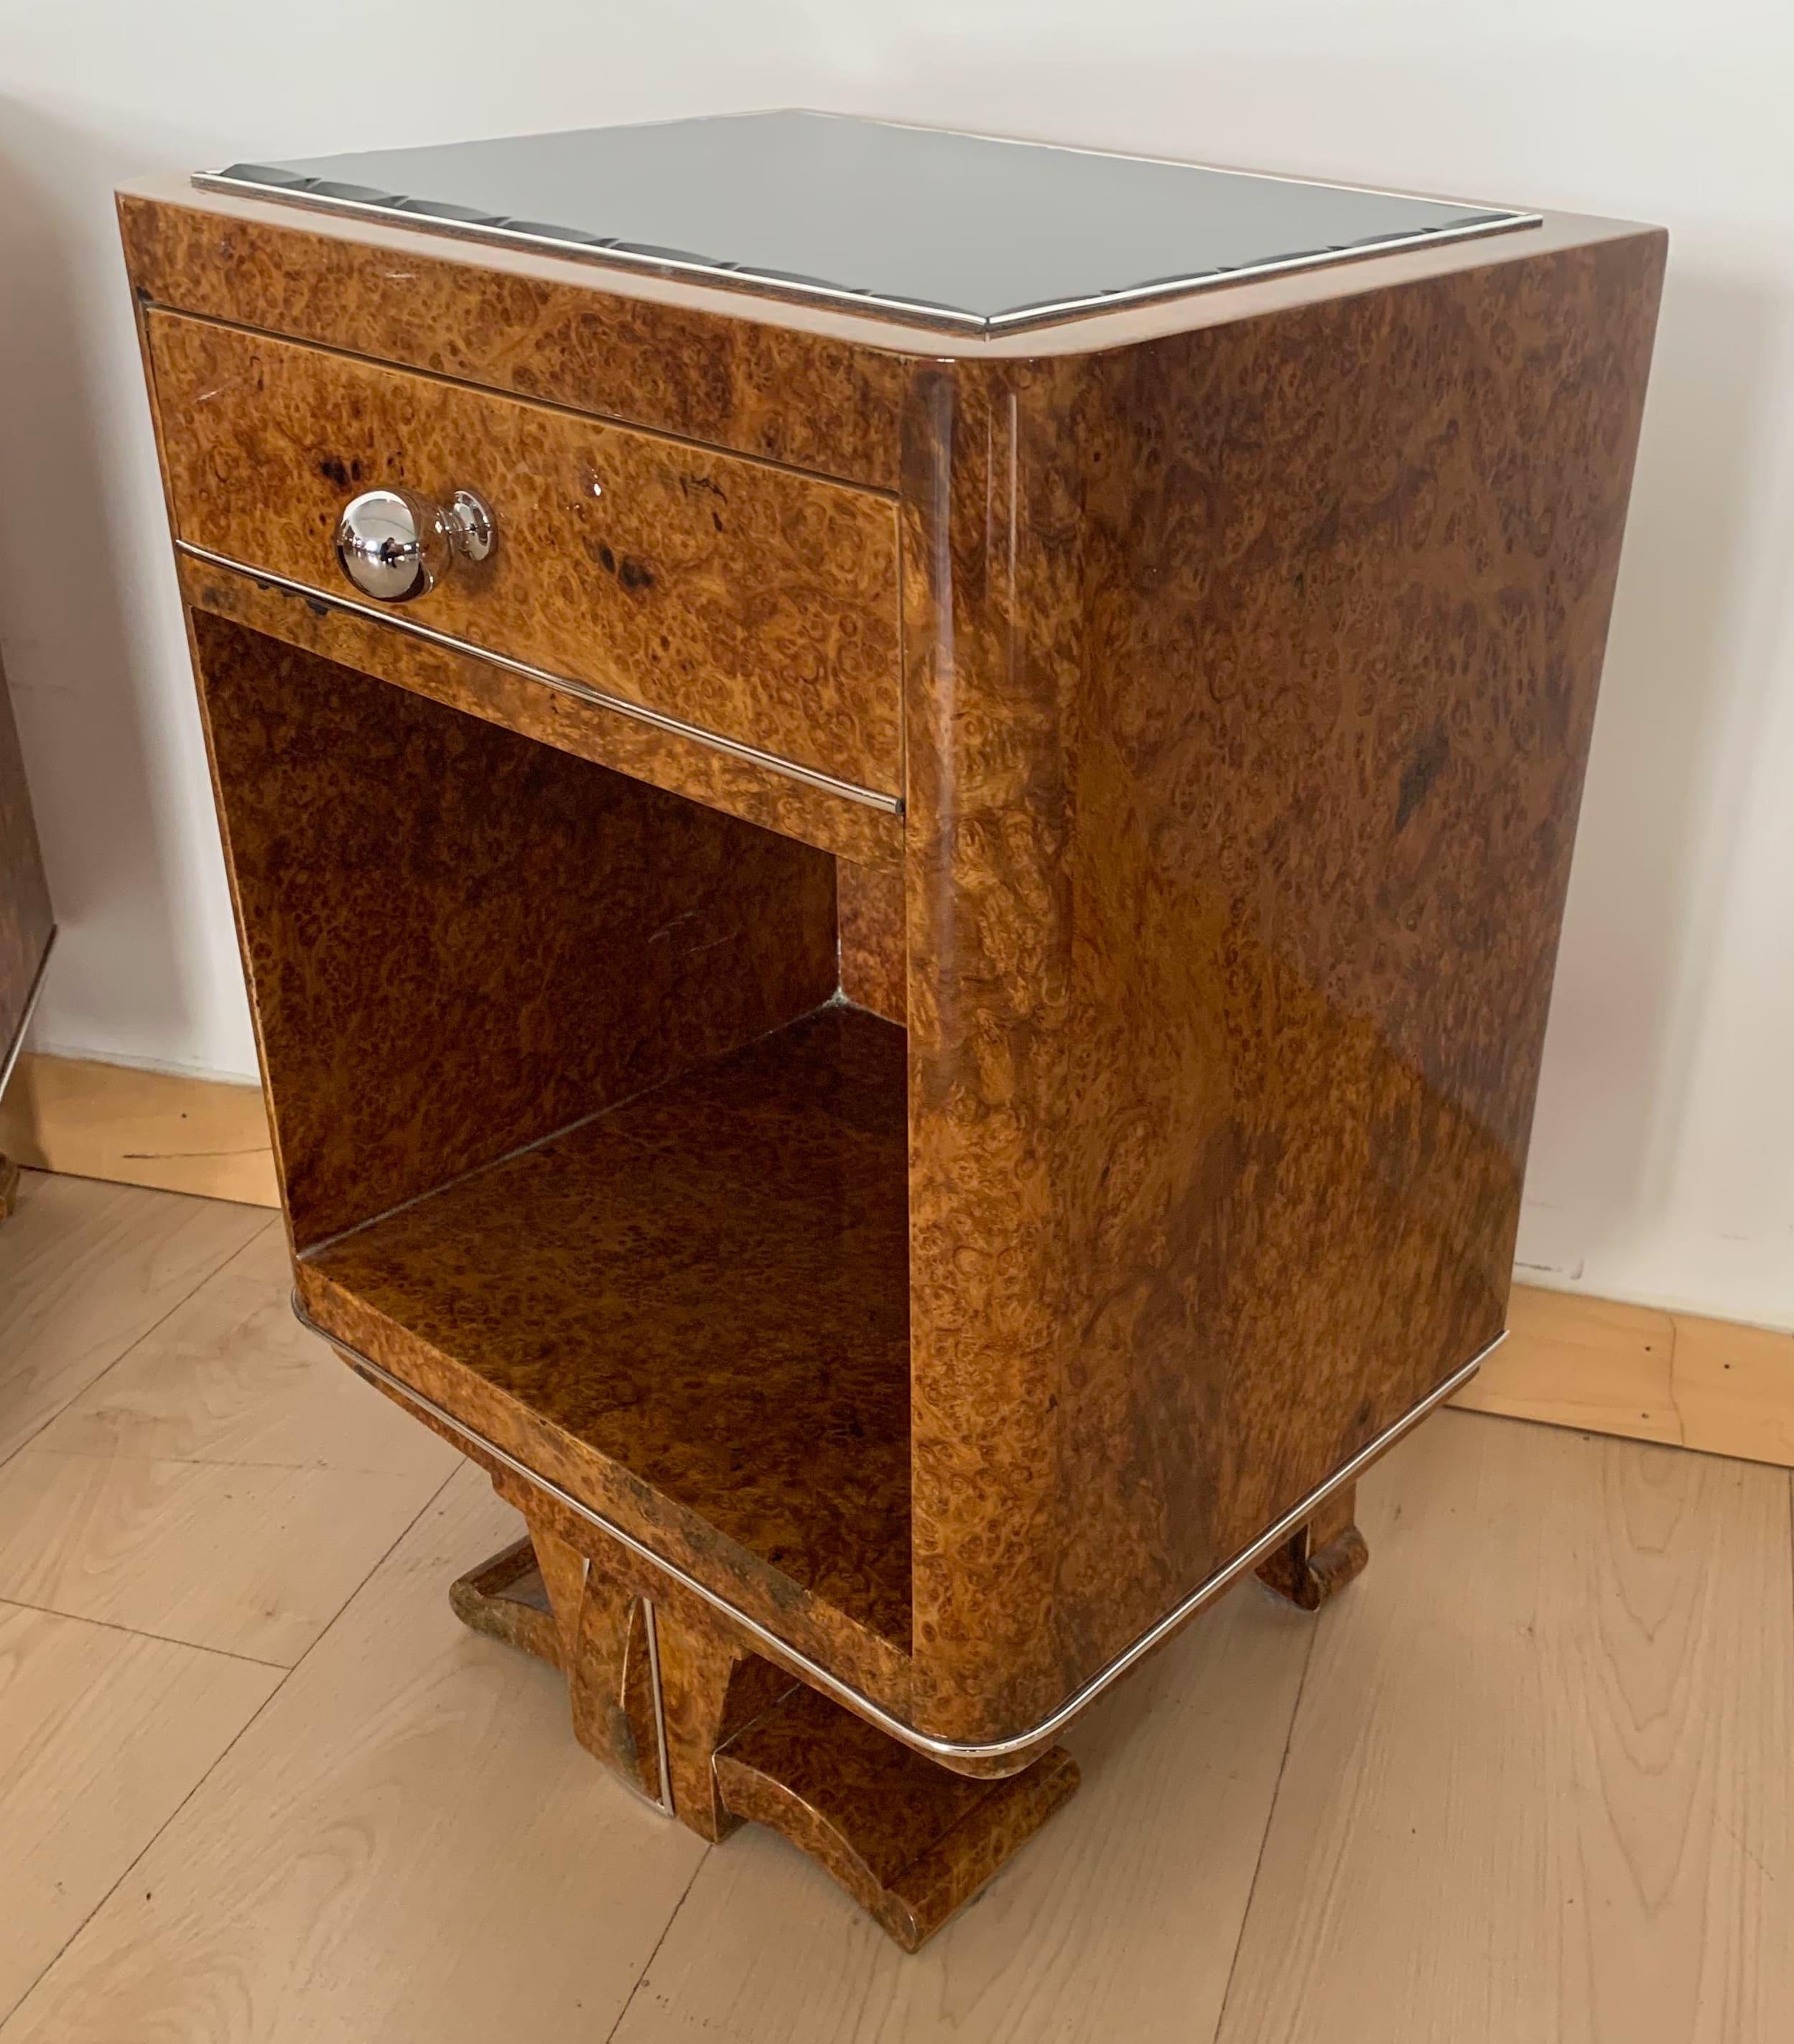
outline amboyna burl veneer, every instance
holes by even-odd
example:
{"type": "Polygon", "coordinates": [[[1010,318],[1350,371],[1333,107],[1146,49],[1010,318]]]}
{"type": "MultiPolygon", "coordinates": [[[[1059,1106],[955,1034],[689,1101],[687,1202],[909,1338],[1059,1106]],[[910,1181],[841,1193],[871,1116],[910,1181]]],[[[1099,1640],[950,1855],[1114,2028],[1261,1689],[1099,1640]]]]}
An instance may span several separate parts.
{"type": "MultiPolygon", "coordinates": [[[[56,931],[4,670],[0,670],[0,1094],[3,1096],[21,1051],[40,991],[56,931]]],[[[0,1221],[13,1212],[20,1177],[17,1166],[0,1153],[0,1221]]]]}
{"type": "Polygon", "coordinates": [[[1246,1572],[1312,1609],[1363,1567],[1353,1480],[1500,1339],[1547,1001],[1650,354],[1665,241],[1638,228],[787,114],[275,165],[124,195],[121,207],[303,1315],[359,1370],[481,1464],[527,1522],[527,1538],[454,1585],[466,1621],[565,1670],[575,1735],[632,1788],[711,1838],[750,1819],[785,1831],[912,1949],[977,1889],[1077,1783],[1058,1735],[1091,1698],[1246,1572]]]}

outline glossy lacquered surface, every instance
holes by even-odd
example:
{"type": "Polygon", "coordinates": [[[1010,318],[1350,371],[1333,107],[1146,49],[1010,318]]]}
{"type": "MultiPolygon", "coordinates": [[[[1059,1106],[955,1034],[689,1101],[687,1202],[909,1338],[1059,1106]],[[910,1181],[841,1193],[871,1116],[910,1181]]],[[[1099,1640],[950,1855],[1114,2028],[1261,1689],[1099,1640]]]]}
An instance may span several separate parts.
{"type": "Polygon", "coordinates": [[[717,1751],[714,1762],[720,1795],[731,1815],[760,1822],[782,1833],[829,1871],[908,1952],[917,1950],[1078,1788],[1079,1770],[1064,1748],[1055,1747],[1016,1776],[993,1783],[958,1777],[903,1749],[808,1689],[798,1686],[717,1751]]]}
{"type": "MultiPolygon", "coordinates": [[[[640,1602],[659,1612],[666,1753],[706,1837],[731,1819],[713,1766],[743,1666],[803,1677],[970,1777],[1044,1765],[1051,1731],[1244,1565],[1306,1608],[1347,1588],[1365,1556],[1339,1488],[1500,1334],[1555,949],[1642,405],[1664,248],[1655,233],[1581,221],[1253,286],[1040,338],[922,354],[893,330],[641,294],[382,229],[365,245],[302,213],[126,202],[176,518],[228,543],[182,568],[306,1312],[489,1470],[529,1517],[582,1739],[643,1788],[640,1602]],[[379,456],[447,471],[462,448],[497,454],[540,514],[529,585],[454,576],[418,604],[459,601],[461,646],[432,643],[306,593],[336,507],[317,463],[379,456]],[[628,558],[665,563],[719,482],[766,541],[636,610],[541,474],[606,438],[643,443],[669,482],[628,558]],[[885,814],[563,695],[479,652],[594,659],[798,756],[885,773],[885,814]]],[[[842,1741],[802,1699],[731,1790],[883,1908],[905,1889],[911,1817],[859,1824],[866,1800],[947,1808],[884,1751],[840,1792],[842,1741]]],[[[981,1799],[978,1834],[1000,1857],[1020,1833],[981,1799]]]]}
{"type": "Polygon", "coordinates": [[[3,671],[0,671],[0,1084],[4,1082],[52,938],[53,920],[14,722],[3,671]]]}
{"type": "MultiPolygon", "coordinates": [[[[55,930],[21,754],[3,671],[0,670],[0,1092],[3,1092],[14,1069],[43,978],[55,930]]],[[[17,1166],[0,1153],[0,1222],[12,1214],[17,1197],[21,1176],[17,1166]]]]}
{"type": "Polygon", "coordinates": [[[1029,1724],[1500,1331],[1554,955],[1654,322],[1662,240],[1642,234],[1069,360],[924,375],[913,409],[905,498],[911,590],[908,856],[916,1713],[938,1731],[972,1737],[1029,1724]]]}
{"type": "Polygon", "coordinates": [[[594,1506],[632,1477],[767,1566],[905,1650],[909,1624],[909,1461],[903,1044],[901,1032],[867,1013],[832,1005],[306,1255],[300,1266],[301,1292],[313,1317],[355,1340],[371,1324],[451,1358],[474,1379],[489,1436],[512,1448],[551,1433],[576,1477],[589,1462],[611,1465],[571,1487],[594,1506]]]}
{"type": "Polygon", "coordinates": [[[391,628],[390,621],[350,604],[322,599],[304,585],[288,585],[232,571],[185,552],[176,565],[183,594],[195,610],[241,623],[265,637],[380,678],[442,705],[717,810],[889,874],[901,867],[902,821],[893,807],[847,800],[796,775],[693,736],[679,736],[459,647],[391,628]]]}
{"type": "Polygon", "coordinates": [[[836,984],[833,862],[821,854],[199,612],[193,627],[290,1226],[302,1250],[793,1019],[827,998],[836,984]]]}
{"type": "Polygon", "coordinates": [[[371,487],[404,488],[445,505],[456,490],[475,490],[491,508],[501,542],[405,604],[406,620],[675,716],[686,723],[868,789],[895,794],[901,763],[897,545],[894,507],[880,496],[534,405],[190,318],[152,313],[145,330],[160,404],[183,428],[166,442],[165,461],[178,536],[251,570],[263,569],[323,591],[366,595],[343,571],[336,539],[345,506],[371,487]]]}

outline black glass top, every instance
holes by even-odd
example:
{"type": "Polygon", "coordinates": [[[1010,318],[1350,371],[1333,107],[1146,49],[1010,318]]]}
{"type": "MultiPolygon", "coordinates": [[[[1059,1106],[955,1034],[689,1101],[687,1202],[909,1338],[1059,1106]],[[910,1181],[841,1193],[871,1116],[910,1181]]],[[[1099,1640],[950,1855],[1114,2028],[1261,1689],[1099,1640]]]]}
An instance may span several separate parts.
{"type": "Polygon", "coordinates": [[[1535,224],[1537,217],[1509,210],[806,111],[737,114],[267,163],[241,163],[197,183],[421,226],[886,314],[962,331],[993,332],[1381,251],[1535,224]]]}

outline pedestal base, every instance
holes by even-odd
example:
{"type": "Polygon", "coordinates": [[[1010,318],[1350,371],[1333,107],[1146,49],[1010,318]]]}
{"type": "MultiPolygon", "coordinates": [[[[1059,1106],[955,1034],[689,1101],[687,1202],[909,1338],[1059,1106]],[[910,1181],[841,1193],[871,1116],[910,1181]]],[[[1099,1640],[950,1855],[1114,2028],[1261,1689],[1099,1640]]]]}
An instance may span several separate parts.
{"type": "Polygon", "coordinates": [[[574,1734],[628,1786],[711,1841],[747,1820],[776,1829],[837,1880],[906,1951],[913,1951],[976,1893],[1078,1786],[1077,1764],[1056,1746],[1015,1776],[997,1781],[967,1778],[933,1764],[798,1681],[730,1636],[726,1623],[693,1601],[647,1597],[625,1576],[537,1524],[530,1535],[456,1581],[451,1593],[454,1610],[469,1627],[548,1662],[567,1673],[574,1734]]]}

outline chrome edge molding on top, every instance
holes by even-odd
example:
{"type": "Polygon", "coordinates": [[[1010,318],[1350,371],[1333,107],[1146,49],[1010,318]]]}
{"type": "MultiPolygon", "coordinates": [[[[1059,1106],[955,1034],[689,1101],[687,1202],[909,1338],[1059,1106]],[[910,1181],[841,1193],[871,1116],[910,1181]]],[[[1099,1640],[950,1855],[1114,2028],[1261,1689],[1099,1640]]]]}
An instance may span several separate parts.
{"type": "Polygon", "coordinates": [[[1001,337],[1067,321],[1290,274],[1543,225],[1542,214],[1502,212],[1496,217],[1375,239],[1355,245],[1277,257],[1231,268],[1124,287],[1112,292],[1039,304],[988,315],[936,303],[882,296],[878,294],[659,252],[651,254],[534,232],[497,223],[466,220],[214,173],[194,173],[190,181],[194,188],[222,194],[252,197],[304,209],[426,232],[455,240],[528,250],[630,274],[668,277],[723,290],[753,294],[978,338],[1001,337]]]}

